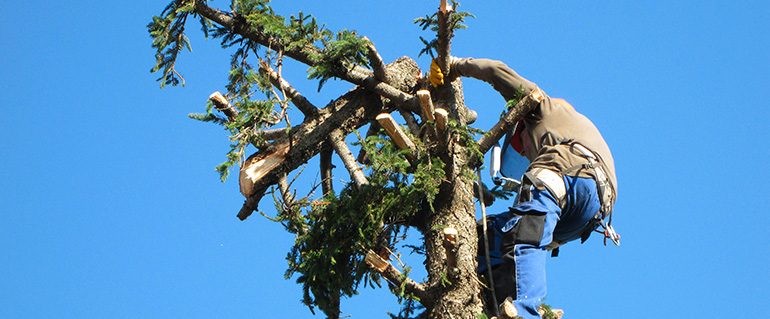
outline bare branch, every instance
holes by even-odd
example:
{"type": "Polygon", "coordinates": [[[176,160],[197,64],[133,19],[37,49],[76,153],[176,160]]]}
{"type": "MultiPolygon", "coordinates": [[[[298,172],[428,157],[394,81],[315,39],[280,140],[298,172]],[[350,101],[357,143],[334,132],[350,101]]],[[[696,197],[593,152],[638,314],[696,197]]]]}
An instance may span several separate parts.
{"type": "Polygon", "coordinates": [[[332,159],[333,148],[329,145],[325,145],[321,151],[320,156],[320,164],[322,192],[324,197],[329,194],[334,192],[333,188],[332,171],[333,168],[332,159]]]}
{"type": "Polygon", "coordinates": [[[280,193],[281,193],[282,199],[284,202],[284,206],[288,207],[292,205],[294,202],[294,197],[291,193],[287,179],[287,174],[282,174],[284,175],[279,178],[279,180],[278,184],[280,193]]]}
{"type": "MultiPolygon", "coordinates": [[[[368,46],[369,51],[368,52],[369,63],[373,70],[375,77],[379,80],[383,82],[387,82],[387,75],[385,65],[380,54],[376,50],[373,44],[370,43],[368,46]]],[[[365,36],[364,39],[369,40],[365,36]]]]}
{"type": "Polygon", "coordinates": [[[417,123],[417,122],[412,112],[409,111],[401,108],[400,108],[398,110],[400,114],[404,119],[409,129],[411,134],[416,136],[419,135],[420,127],[417,123]]]}
{"type": "Polygon", "coordinates": [[[437,55],[438,53],[437,63],[444,74],[450,74],[450,55],[451,39],[453,36],[453,31],[449,22],[453,10],[451,5],[447,4],[445,0],[442,0],[440,6],[438,13],[437,11],[438,25],[437,39],[438,43],[437,55]]]}
{"type": "Polygon", "coordinates": [[[340,130],[334,130],[329,134],[329,139],[335,151],[340,157],[354,182],[357,186],[368,185],[368,180],[360,167],[357,163],[355,158],[345,142],[344,136],[340,130]]]}
{"type": "Polygon", "coordinates": [[[302,95],[297,91],[293,87],[265,62],[261,61],[260,64],[260,71],[265,72],[268,76],[271,84],[283,92],[290,98],[292,103],[307,117],[312,117],[317,116],[319,110],[302,95]]]}

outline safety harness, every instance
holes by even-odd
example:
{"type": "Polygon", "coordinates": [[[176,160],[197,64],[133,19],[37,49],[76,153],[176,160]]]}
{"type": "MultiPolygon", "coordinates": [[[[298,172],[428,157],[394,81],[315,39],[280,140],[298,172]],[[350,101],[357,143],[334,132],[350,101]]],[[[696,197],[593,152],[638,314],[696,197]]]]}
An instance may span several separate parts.
{"type": "MultiPolygon", "coordinates": [[[[593,176],[597,186],[597,194],[600,200],[601,207],[580,235],[581,243],[586,241],[594,231],[604,234],[604,245],[608,238],[618,247],[620,237],[611,225],[612,221],[613,206],[616,196],[616,192],[610,180],[600,155],[592,151],[583,145],[572,140],[565,140],[558,144],[568,146],[572,153],[586,159],[587,163],[574,166],[558,172],[552,169],[537,167],[531,169],[524,174],[519,193],[520,201],[527,201],[531,199],[531,186],[541,189],[545,188],[555,197],[560,207],[564,210],[566,203],[566,187],[563,176],[582,170],[588,170],[589,175],[593,176]],[[608,222],[603,221],[609,216],[608,222]],[[601,231],[595,229],[601,227],[601,231]]],[[[558,247],[575,238],[571,238],[565,241],[554,240],[545,249],[552,251],[553,256],[558,255],[558,247]]]]}

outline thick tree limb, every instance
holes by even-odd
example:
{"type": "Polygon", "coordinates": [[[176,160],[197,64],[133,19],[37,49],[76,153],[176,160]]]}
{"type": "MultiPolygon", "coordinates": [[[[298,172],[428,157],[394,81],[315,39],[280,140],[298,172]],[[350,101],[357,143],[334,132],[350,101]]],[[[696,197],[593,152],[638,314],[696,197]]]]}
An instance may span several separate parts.
{"type": "MultiPolygon", "coordinates": [[[[240,35],[264,46],[282,52],[286,56],[310,66],[316,65],[319,61],[312,57],[320,54],[320,50],[312,45],[288,48],[278,40],[259,30],[251,29],[245,19],[238,19],[212,7],[208,6],[204,0],[197,0],[194,12],[240,35]]],[[[420,107],[411,100],[413,96],[391,85],[394,78],[401,80],[403,77],[399,75],[392,75],[386,72],[387,83],[377,79],[371,71],[358,66],[350,70],[345,70],[335,76],[339,78],[355,84],[363,86],[409,110],[416,110],[420,107]]],[[[415,82],[419,72],[419,68],[411,76],[415,82]]],[[[233,13],[236,17],[238,13],[233,13]]]]}
{"type": "Polygon", "coordinates": [[[482,137],[478,140],[479,149],[482,154],[486,153],[491,147],[511,129],[516,122],[533,109],[541,102],[544,97],[544,94],[539,88],[534,90],[528,95],[523,98],[506,113],[501,120],[497,123],[482,137]]]}
{"type": "Polygon", "coordinates": [[[285,138],[288,134],[293,128],[280,128],[276,129],[272,129],[266,130],[261,131],[262,135],[262,136],[266,141],[277,140],[283,138],[285,138]]]}
{"type": "Polygon", "coordinates": [[[290,131],[287,136],[274,142],[267,148],[256,153],[249,157],[241,169],[242,171],[250,169],[249,165],[270,157],[277,158],[275,154],[282,150],[281,145],[289,145],[285,154],[281,158],[285,159],[276,165],[271,165],[269,169],[258,175],[259,179],[252,179],[250,190],[242,188],[247,199],[238,215],[241,220],[247,218],[257,207],[266,190],[278,181],[277,178],[283,173],[292,171],[305,163],[311,158],[320,152],[327,137],[335,130],[341,130],[343,135],[347,135],[354,129],[364,125],[376,115],[367,112],[367,109],[381,110],[384,106],[380,97],[362,89],[356,89],[344,95],[332,103],[337,112],[322,112],[318,117],[308,119],[290,131]]]}
{"type": "MultiPolygon", "coordinates": [[[[419,101],[412,95],[398,89],[385,82],[380,81],[374,76],[373,76],[371,71],[357,66],[355,69],[339,77],[342,79],[355,84],[360,85],[396,103],[401,108],[414,112],[419,112],[419,101]]],[[[419,72],[419,67],[418,72],[410,75],[413,79],[415,87],[416,85],[416,79],[419,72]]],[[[397,63],[405,59],[410,59],[406,57],[402,57],[393,63],[397,63]]]]}
{"type": "MultiPolygon", "coordinates": [[[[252,181],[251,191],[246,195],[247,199],[237,216],[242,220],[247,218],[257,207],[266,190],[272,185],[278,182],[278,178],[281,173],[292,171],[305,163],[320,152],[326,139],[335,131],[339,131],[340,136],[346,136],[356,129],[370,122],[380,113],[393,111],[382,97],[363,88],[358,88],[349,92],[320,110],[318,117],[308,118],[301,124],[292,128],[285,137],[278,139],[266,148],[249,157],[248,163],[257,162],[262,159],[270,156],[282,149],[279,145],[289,144],[287,152],[282,156],[284,160],[271,168],[252,181]]],[[[416,79],[411,75],[419,73],[419,68],[413,60],[406,58],[402,58],[388,65],[390,80],[397,88],[390,86],[397,90],[409,90],[416,85],[416,79]]]]}

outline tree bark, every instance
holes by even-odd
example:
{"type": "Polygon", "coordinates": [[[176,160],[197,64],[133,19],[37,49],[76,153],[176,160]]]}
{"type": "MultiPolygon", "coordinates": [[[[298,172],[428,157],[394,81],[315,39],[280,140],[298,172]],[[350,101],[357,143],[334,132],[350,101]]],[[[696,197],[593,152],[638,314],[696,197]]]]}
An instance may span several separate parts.
{"type": "MultiPolygon", "coordinates": [[[[454,135],[450,140],[446,151],[439,153],[446,165],[446,182],[442,183],[439,193],[434,202],[434,213],[429,216],[425,238],[426,256],[426,266],[429,276],[429,282],[435,302],[429,312],[429,318],[461,318],[474,319],[476,314],[483,313],[483,306],[479,295],[480,287],[476,274],[477,237],[473,193],[473,181],[469,179],[469,161],[467,149],[454,135]],[[457,229],[456,252],[448,252],[443,248],[444,236],[442,228],[451,227],[457,229]],[[456,265],[452,269],[447,266],[447,253],[453,253],[456,257],[456,265]]],[[[462,91],[461,81],[459,79],[449,85],[433,90],[434,106],[449,110],[449,116],[457,121],[460,126],[466,124],[465,107],[462,91]]]]}
{"type": "MultiPolygon", "coordinates": [[[[290,172],[304,164],[321,151],[323,142],[331,135],[340,136],[345,136],[375,119],[378,114],[384,112],[393,112],[396,108],[394,101],[382,97],[378,94],[364,88],[358,87],[318,111],[318,116],[312,117],[306,117],[303,123],[291,129],[287,135],[277,140],[269,147],[250,156],[247,161],[270,155],[278,150],[279,146],[289,142],[290,148],[285,156],[285,161],[268,172],[259,180],[255,182],[252,190],[238,215],[241,220],[246,219],[258,206],[259,202],[267,189],[276,183],[281,174],[290,172]]],[[[406,58],[401,58],[387,66],[389,80],[392,85],[386,85],[396,90],[413,91],[416,86],[416,76],[420,71],[418,66],[413,60],[406,58]]]]}

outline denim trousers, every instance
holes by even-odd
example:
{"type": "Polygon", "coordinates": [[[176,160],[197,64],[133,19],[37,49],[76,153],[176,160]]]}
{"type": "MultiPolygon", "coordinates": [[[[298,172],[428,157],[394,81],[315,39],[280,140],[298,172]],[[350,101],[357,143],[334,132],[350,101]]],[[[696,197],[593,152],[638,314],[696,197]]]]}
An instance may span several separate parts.
{"type": "MultiPolygon", "coordinates": [[[[541,318],[537,311],[547,293],[546,284],[545,263],[548,253],[546,248],[552,241],[567,242],[577,239],[589,225],[601,206],[597,193],[596,183],[594,179],[564,176],[567,193],[563,210],[549,190],[532,187],[529,201],[521,203],[517,197],[514,206],[504,213],[489,216],[487,221],[490,252],[490,260],[493,270],[494,285],[498,303],[502,303],[507,298],[511,298],[520,316],[526,319],[533,318],[541,318]]],[[[484,252],[484,243],[480,232],[479,263],[479,273],[485,275],[487,267],[484,252]]]]}

